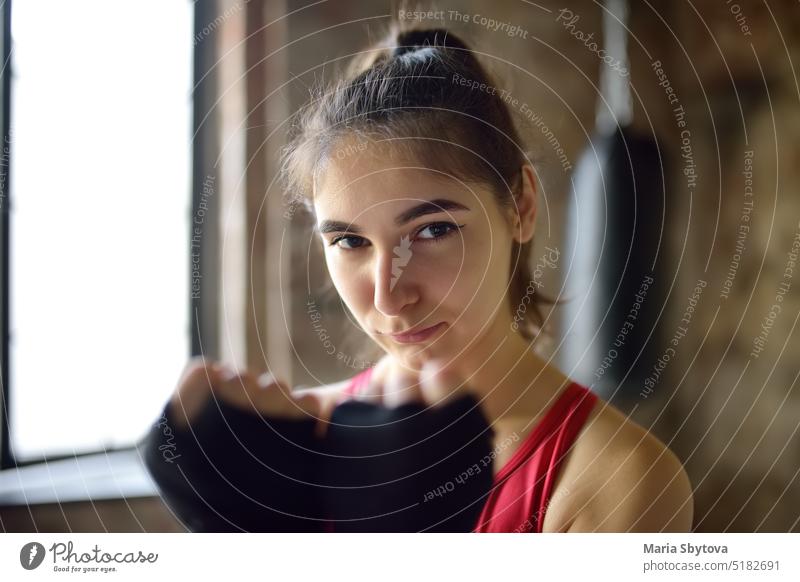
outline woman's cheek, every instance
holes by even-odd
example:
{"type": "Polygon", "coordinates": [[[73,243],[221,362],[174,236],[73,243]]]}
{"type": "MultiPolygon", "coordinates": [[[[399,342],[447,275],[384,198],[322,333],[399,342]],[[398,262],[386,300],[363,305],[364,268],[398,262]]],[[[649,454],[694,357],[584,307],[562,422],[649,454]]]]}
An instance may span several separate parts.
{"type": "Polygon", "coordinates": [[[331,278],[333,284],[337,291],[341,296],[344,291],[344,287],[346,284],[347,279],[342,276],[344,271],[339,261],[334,258],[332,258],[328,251],[325,253],[325,260],[328,273],[331,278]]]}
{"type": "Polygon", "coordinates": [[[465,264],[459,287],[465,291],[464,305],[470,305],[467,309],[476,320],[483,320],[491,314],[506,297],[509,274],[508,259],[508,254],[503,252],[499,253],[495,252],[493,257],[479,251],[467,255],[468,259],[465,264]]]}
{"type": "Polygon", "coordinates": [[[360,319],[361,314],[364,310],[364,303],[366,300],[369,304],[370,298],[369,281],[363,280],[354,274],[352,265],[348,266],[347,261],[341,260],[335,257],[327,256],[326,260],[328,271],[337,292],[349,309],[356,317],[360,319]]]}

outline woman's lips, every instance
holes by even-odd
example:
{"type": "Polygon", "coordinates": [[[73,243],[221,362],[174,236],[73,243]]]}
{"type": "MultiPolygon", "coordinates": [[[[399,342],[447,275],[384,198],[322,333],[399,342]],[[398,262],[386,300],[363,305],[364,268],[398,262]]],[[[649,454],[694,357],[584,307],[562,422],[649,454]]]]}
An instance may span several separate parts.
{"type": "Polygon", "coordinates": [[[433,326],[414,332],[409,332],[397,334],[389,334],[396,341],[400,343],[418,343],[428,339],[438,332],[441,329],[445,326],[445,322],[441,322],[433,326]]]}

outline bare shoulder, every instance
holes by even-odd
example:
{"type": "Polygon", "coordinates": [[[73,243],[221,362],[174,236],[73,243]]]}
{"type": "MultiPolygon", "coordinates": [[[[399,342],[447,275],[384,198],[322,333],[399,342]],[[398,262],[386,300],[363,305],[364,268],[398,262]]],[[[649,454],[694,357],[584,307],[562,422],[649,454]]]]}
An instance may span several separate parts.
{"type": "Polygon", "coordinates": [[[691,530],[693,515],[693,501],[691,484],[681,462],[669,448],[654,435],[602,399],[597,402],[560,471],[555,487],[562,502],[548,511],[544,525],[549,531],[662,532],[685,532],[691,530]]]}

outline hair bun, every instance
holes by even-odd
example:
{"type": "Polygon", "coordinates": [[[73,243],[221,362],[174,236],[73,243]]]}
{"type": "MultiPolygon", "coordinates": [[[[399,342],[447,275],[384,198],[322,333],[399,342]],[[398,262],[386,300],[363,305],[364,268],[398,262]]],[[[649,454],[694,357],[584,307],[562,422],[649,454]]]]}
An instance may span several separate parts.
{"type": "Polygon", "coordinates": [[[398,56],[424,48],[429,47],[439,47],[460,49],[466,51],[470,50],[463,41],[451,32],[443,28],[436,29],[419,29],[404,31],[397,34],[396,41],[396,46],[393,51],[393,56],[398,56]]]}

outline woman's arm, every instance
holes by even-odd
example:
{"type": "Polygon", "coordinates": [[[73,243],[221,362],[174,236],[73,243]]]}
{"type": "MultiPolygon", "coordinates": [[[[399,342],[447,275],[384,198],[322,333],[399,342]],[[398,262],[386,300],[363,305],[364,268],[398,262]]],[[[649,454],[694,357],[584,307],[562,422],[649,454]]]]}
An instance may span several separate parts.
{"type": "Polygon", "coordinates": [[[694,507],[691,484],[681,463],[668,447],[651,433],[631,420],[611,405],[605,404],[591,417],[577,442],[573,458],[569,459],[565,477],[569,487],[576,493],[569,497],[571,506],[562,519],[567,524],[563,531],[594,532],[691,532],[694,507]]]}
{"type": "Polygon", "coordinates": [[[663,443],[636,425],[625,427],[611,443],[606,454],[598,453],[598,462],[603,469],[589,472],[593,475],[593,482],[590,488],[595,492],[579,511],[568,531],[587,532],[691,532],[693,516],[693,499],[691,483],[680,461],[663,443]]]}

